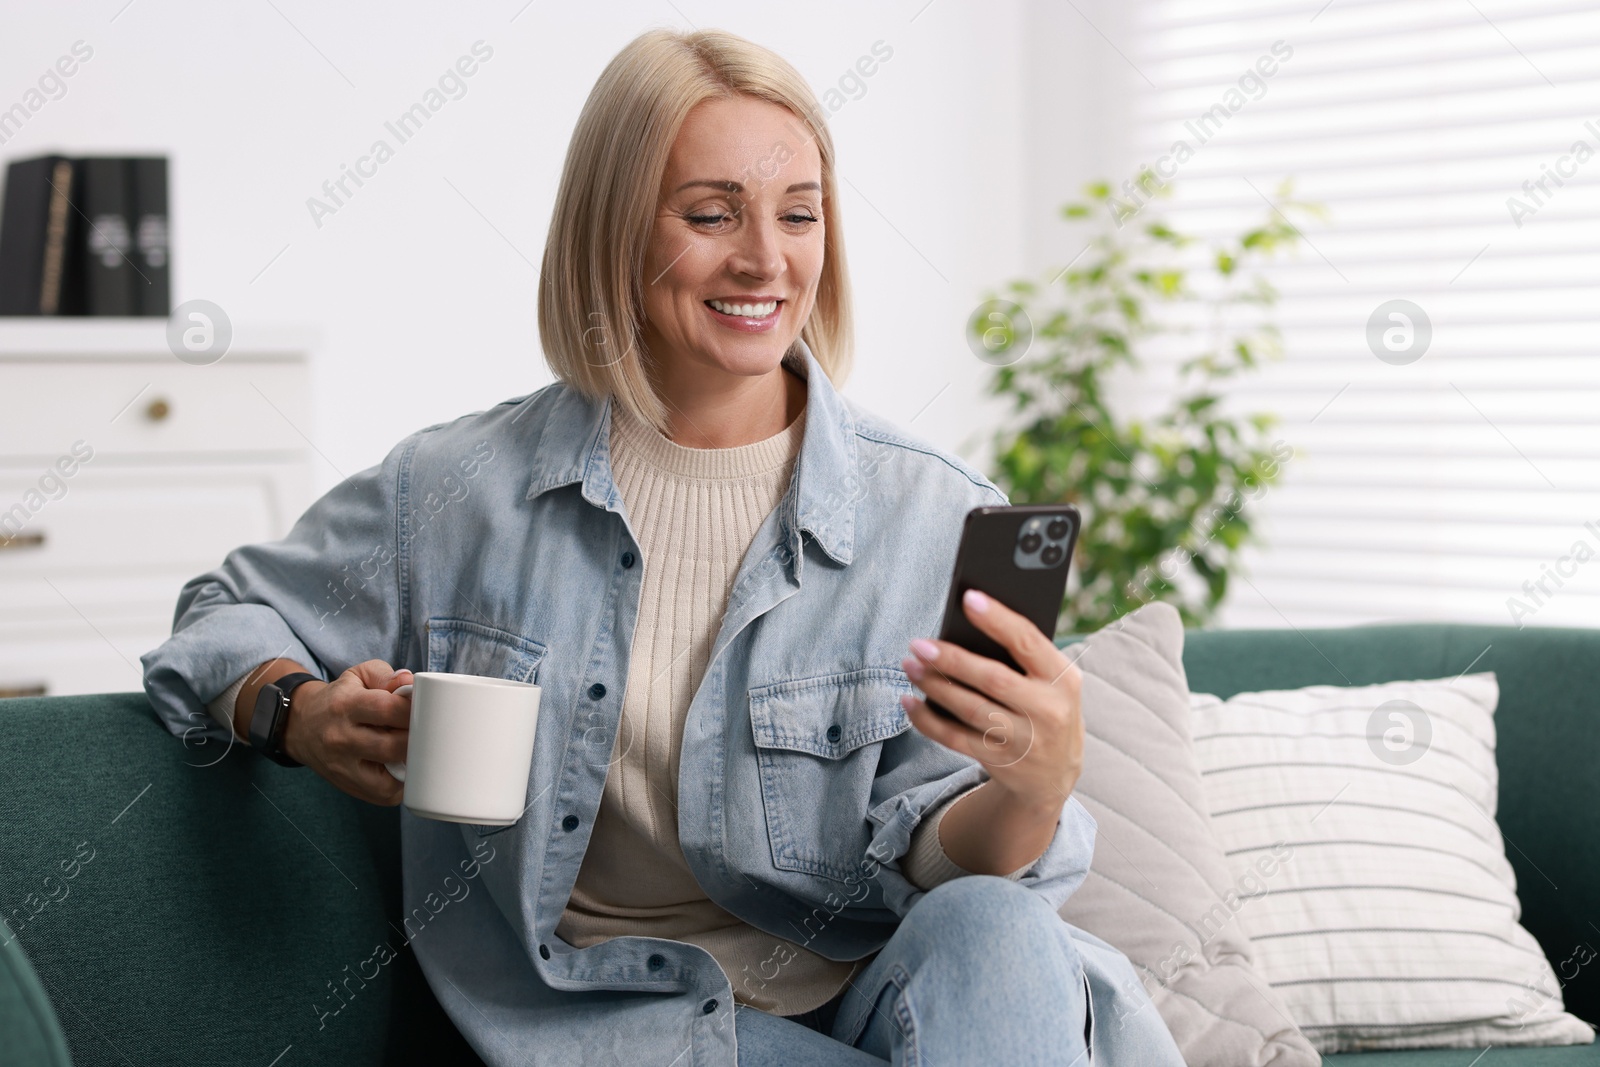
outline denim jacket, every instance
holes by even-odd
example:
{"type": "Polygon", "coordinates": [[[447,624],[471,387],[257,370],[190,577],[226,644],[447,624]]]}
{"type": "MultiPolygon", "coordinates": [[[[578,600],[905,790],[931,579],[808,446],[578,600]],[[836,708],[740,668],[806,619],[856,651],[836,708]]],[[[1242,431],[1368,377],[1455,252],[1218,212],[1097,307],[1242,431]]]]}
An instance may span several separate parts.
{"type": "MultiPolygon", "coordinates": [[[[735,1066],[732,981],[704,948],[658,937],[620,936],[578,951],[553,933],[574,886],[614,749],[644,568],[609,461],[610,402],[596,403],[561,382],[407,436],[377,465],[346,479],[314,503],[281,541],[243,546],[180,591],[171,638],[143,657],[147,695],[174,735],[229,736],[203,707],[237,677],[269,658],[288,657],[328,680],[357,662],[378,657],[400,668],[495,676],[538,683],[542,700],[524,815],[511,828],[453,824],[401,812],[405,935],[442,1006],[488,1064],[626,1063],[633,1067],[735,1066]]],[[[899,869],[923,813],[988,776],[981,764],[920,734],[897,699],[913,689],[899,664],[912,638],[937,634],[964,513],[1007,498],[977,471],[840,396],[803,341],[786,358],[807,380],[807,418],[799,457],[784,498],[759,526],[734,582],[705,673],[686,715],[680,765],[679,835],[686,862],[709,898],[744,921],[836,960],[856,960],[881,948],[922,893],[899,869]]],[[[1096,825],[1076,798],[1068,799],[1049,848],[1017,881],[1059,907],[1086,877],[1096,825]]],[[[782,981],[777,960],[763,977],[782,981]]]]}

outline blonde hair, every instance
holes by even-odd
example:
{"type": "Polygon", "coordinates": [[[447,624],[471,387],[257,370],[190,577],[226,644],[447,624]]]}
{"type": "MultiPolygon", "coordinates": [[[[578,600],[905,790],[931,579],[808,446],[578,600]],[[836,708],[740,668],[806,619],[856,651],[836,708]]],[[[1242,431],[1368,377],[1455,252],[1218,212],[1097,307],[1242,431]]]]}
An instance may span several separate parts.
{"type": "MultiPolygon", "coordinates": [[[[597,401],[610,396],[642,420],[667,432],[666,406],[652,388],[642,362],[644,263],[670,149],[687,114],[702,101],[744,94],[780,105],[797,115],[820,153],[824,225],[824,262],[813,309],[799,334],[836,387],[842,384],[853,362],[853,317],[838,206],[832,140],[813,92],[795,69],[773,51],[718,29],[685,33],[658,28],[641,34],[621,50],[601,73],[584,106],[569,144],[543,257],[538,302],[538,325],[547,361],[557,377],[597,401]]],[[[796,347],[783,358],[798,364],[796,347]]]]}

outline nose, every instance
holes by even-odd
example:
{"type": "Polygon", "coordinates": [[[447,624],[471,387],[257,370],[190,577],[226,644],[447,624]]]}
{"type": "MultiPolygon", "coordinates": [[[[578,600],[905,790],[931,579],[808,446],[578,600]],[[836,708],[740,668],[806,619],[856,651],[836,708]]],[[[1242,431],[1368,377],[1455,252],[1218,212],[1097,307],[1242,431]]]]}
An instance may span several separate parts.
{"type": "Polygon", "coordinates": [[[748,207],[743,212],[742,224],[736,243],[735,250],[729,259],[728,265],[733,272],[747,277],[764,281],[774,280],[784,272],[786,266],[776,220],[762,217],[748,207]]]}

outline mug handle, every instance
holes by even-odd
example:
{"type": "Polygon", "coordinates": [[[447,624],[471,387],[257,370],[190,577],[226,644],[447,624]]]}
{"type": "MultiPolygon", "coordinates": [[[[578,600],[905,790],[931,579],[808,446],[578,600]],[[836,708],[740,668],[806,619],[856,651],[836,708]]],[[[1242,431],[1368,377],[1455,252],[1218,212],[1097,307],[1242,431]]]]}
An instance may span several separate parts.
{"type": "MultiPolygon", "coordinates": [[[[385,767],[393,777],[404,784],[406,777],[406,763],[385,763],[385,767]]],[[[409,697],[413,689],[413,683],[406,683],[394,691],[395,695],[409,697]]]]}

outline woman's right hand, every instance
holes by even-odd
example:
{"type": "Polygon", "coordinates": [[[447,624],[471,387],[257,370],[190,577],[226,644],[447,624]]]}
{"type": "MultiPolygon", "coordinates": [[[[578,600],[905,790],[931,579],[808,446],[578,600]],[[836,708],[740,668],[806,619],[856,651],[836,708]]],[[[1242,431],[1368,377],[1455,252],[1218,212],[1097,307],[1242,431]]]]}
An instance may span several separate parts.
{"type": "Polygon", "coordinates": [[[386,661],[374,659],[351,666],[330,683],[308,680],[293,690],[283,743],[288,756],[312,769],[342,791],[373,804],[393,806],[401,802],[404,786],[383,765],[388,762],[401,763],[406,759],[411,700],[393,691],[414,680],[410,670],[395,671],[386,661]]]}

